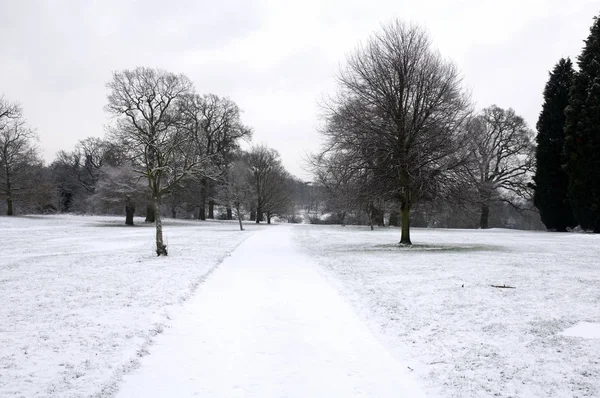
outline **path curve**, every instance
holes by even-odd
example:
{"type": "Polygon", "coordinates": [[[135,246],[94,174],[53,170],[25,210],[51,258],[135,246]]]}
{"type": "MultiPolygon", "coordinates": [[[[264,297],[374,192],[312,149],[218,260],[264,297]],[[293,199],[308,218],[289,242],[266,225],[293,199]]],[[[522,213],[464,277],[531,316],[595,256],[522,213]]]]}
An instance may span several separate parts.
{"type": "Polygon", "coordinates": [[[149,349],[149,355],[142,358],[140,367],[124,377],[117,397],[332,397],[405,397],[416,398],[426,396],[408,373],[407,366],[394,359],[377,340],[344,300],[315,268],[310,258],[293,246],[291,226],[276,226],[254,234],[241,244],[198,289],[196,295],[186,302],[163,333],[149,349]]]}

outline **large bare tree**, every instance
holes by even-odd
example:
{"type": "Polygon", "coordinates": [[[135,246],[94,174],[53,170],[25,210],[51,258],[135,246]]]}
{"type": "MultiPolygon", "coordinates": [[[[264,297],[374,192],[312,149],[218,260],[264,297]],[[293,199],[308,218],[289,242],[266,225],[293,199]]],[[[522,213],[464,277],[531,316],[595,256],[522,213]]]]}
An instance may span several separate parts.
{"type": "Polygon", "coordinates": [[[490,204],[495,201],[503,201],[516,206],[516,199],[528,197],[529,191],[528,184],[531,180],[535,161],[534,153],[535,147],[533,143],[535,133],[527,125],[523,118],[515,114],[513,109],[506,110],[494,105],[483,110],[467,123],[467,146],[472,157],[468,170],[478,194],[478,202],[481,208],[480,217],[480,228],[488,228],[488,222],[490,211],[490,204]]]}
{"type": "Polygon", "coordinates": [[[205,159],[195,151],[194,138],[185,126],[186,120],[181,109],[183,98],[193,92],[192,82],[185,76],[174,74],[158,69],[139,67],[133,70],[126,70],[114,73],[112,80],[106,85],[110,90],[106,110],[118,118],[111,132],[129,151],[134,162],[138,165],[136,171],[146,177],[151,194],[155,212],[156,240],[156,251],[158,255],[167,255],[167,248],[163,241],[162,224],[160,213],[162,197],[173,186],[186,177],[200,171],[200,167],[205,159]]]}
{"type": "Polygon", "coordinates": [[[37,138],[37,134],[28,126],[23,118],[21,108],[16,104],[10,103],[0,96],[0,197],[6,200],[7,208],[7,215],[13,215],[15,198],[26,193],[31,187],[32,179],[30,175],[33,166],[41,166],[34,142],[37,138]]]}
{"type": "Polygon", "coordinates": [[[462,78],[456,66],[445,59],[434,49],[426,32],[418,26],[395,20],[373,36],[348,57],[346,65],[338,75],[338,93],[325,104],[325,124],[323,131],[326,140],[322,155],[339,152],[352,161],[350,167],[366,170],[374,186],[379,187],[378,198],[392,198],[399,202],[402,222],[401,244],[410,244],[410,210],[414,203],[437,194],[448,175],[462,163],[460,147],[461,129],[470,107],[469,99],[462,88],[462,78]]]}

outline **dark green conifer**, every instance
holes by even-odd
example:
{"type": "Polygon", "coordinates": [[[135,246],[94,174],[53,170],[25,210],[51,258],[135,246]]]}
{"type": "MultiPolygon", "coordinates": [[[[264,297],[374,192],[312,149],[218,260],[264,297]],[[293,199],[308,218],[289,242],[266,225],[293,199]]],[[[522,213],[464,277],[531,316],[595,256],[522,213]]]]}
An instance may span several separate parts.
{"type": "Polygon", "coordinates": [[[535,176],[534,204],[539,210],[542,221],[549,230],[564,231],[577,225],[570,206],[567,195],[568,189],[568,177],[562,166],[566,162],[563,153],[564,144],[565,110],[568,104],[569,96],[569,91],[573,82],[574,72],[571,59],[561,59],[554,68],[544,89],[544,101],[537,125],[537,138],[536,160],[537,168],[535,176]]]}
{"type": "Polygon", "coordinates": [[[595,18],[583,50],[578,59],[579,71],[576,73],[569,97],[569,105],[566,110],[565,140],[566,170],[569,177],[568,195],[573,213],[580,226],[584,229],[600,233],[600,19],[595,18]]]}

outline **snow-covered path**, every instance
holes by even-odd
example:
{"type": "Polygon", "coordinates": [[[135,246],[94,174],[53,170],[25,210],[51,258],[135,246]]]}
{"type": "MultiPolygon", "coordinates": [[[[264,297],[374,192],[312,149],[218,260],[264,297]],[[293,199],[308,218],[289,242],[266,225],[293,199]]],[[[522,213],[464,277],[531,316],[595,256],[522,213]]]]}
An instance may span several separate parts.
{"type": "Polygon", "coordinates": [[[207,280],[173,318],[169,326],[149,349],[149,354],[142,359],[140,368],[125,376],[117,397],[338,397],[419,397],[424,395],[411,376],[407,367],[389,354],[338,294],[319,273],[308,257],[294,248],[291,237],[292,227],[280,225],[255,234],[238,247],[207,280]]]}

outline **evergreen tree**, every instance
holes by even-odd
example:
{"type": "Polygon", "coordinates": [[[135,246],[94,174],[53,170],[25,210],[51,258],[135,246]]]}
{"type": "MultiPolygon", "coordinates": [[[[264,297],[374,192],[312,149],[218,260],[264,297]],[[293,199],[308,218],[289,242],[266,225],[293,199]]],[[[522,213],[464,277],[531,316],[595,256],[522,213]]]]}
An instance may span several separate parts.
{"type": "Polygon", "coordinates": [[[549,230],[566,231],[567,228],[576,226],[577,222],[574,217],[567,197],[568,187],[568,177],[562,166],[565,162],[563,153],[564,143],[565,110],[568,104],[569,90],[573,82],[574,70],[570,59],[561,59],[557,64],[552,72],[544,90],[544,103],[536,126],[538,131],[537,138],[536,160],[537,168],[535,176],[534,204],[539,209],[541,220],[549,230]]]}
{"type": "Polygon", "coordinates": [[[568,195],[574,215],[580,226],[585,229],[600,233],[600,20],[596,16],[588,38],[585,42],[585,46],[578,60],[579,72],[575,74],[574,82],[569,94],[569,105],[566,110],[565,143],[565,152],[567,157],[566,168],[569,178],[568,195]]]}

